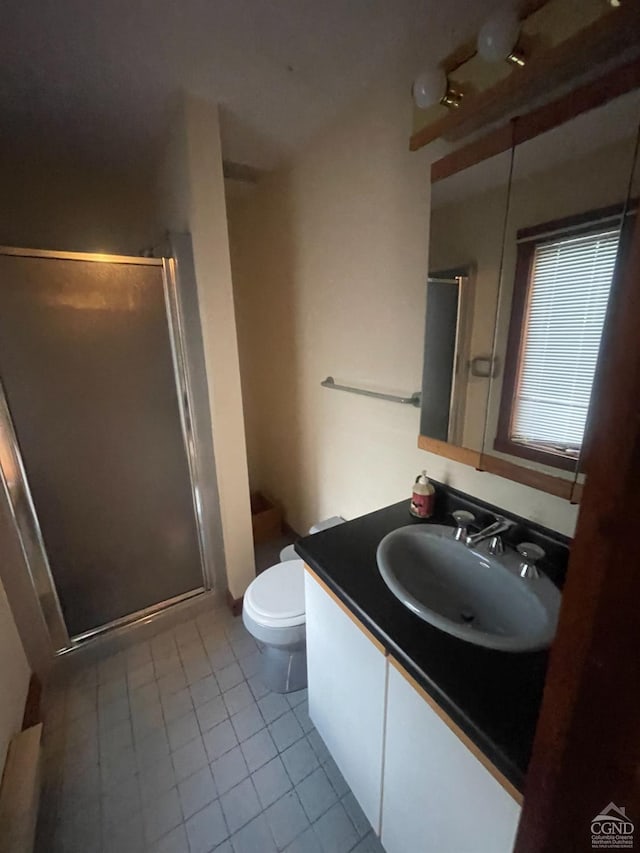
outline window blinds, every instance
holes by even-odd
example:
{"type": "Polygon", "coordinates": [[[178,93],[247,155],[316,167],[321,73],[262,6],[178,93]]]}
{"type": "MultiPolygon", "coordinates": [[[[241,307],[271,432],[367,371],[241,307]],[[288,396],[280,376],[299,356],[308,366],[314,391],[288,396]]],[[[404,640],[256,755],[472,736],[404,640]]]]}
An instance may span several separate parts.
{"type": "Polygon", "coordinates": [[[620,235],[620,227],[604,226],[596,233],[558,238],[535,246],[529,286],[527,309],[516,392],[511,423],[511,437],[514,441],[551,447],[567,454],[577,453],[581,447],[620,235]]]}

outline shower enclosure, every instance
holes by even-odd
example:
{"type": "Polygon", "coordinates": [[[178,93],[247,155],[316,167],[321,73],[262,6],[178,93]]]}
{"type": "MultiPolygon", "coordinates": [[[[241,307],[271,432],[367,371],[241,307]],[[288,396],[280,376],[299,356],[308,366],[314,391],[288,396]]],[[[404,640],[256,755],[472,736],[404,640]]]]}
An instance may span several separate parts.
{"type": "Polygon", "coordinates": [[[113,256],[0,249],[0,465],[3,486],[10,505],[35,589],[56,651],[64,650],[108,628],[139,618],[211,587],[211,575],[201,505],[189,383],[173,261],[113,256]]]}

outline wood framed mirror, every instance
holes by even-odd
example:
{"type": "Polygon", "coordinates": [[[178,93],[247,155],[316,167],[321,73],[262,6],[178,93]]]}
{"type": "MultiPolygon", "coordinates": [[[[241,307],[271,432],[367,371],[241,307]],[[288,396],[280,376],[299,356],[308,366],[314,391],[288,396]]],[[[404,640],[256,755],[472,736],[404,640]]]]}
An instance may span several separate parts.
{"type": "Polygon", "coordinates": [[[638,130],[640,122],[640,61],[635,61],[517,119],[432,164],[432,196],[420,447],[577,503],[584,478],[580,462],[598,395],[591,392],[597,379],[598,360],[606,355],[607,317],[625,259],[625,236],[635,216],[638,130]]]}

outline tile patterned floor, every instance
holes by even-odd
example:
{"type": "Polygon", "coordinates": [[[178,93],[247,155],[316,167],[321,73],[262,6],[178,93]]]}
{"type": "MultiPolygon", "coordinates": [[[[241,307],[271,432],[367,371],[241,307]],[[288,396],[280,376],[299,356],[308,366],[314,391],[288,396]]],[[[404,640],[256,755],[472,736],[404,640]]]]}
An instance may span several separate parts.
{"type": "Polygon", "coordinates": [[[257,674],[260,652],[240,621],[223,609],[207,612],[84,669],[46,694],[45,777],[38,833],[37,853],[235,853],[384,853],[380,844],[308,716],[306,691],[284,696],[266,691],[257,674]]]}

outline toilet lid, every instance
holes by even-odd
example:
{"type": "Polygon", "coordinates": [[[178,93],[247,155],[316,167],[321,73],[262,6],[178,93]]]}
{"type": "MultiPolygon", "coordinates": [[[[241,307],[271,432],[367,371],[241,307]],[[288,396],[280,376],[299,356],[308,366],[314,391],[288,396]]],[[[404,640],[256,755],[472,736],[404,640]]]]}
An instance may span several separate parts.
{"type": "Polygon", "coordinates": [[[291,619],[305,615],[304,577],[304,562],[298,559],[278,563],[260,574],[250,585],[245,595],[251,607],[257,615],[270,619],[291,619]]]}

